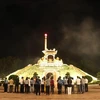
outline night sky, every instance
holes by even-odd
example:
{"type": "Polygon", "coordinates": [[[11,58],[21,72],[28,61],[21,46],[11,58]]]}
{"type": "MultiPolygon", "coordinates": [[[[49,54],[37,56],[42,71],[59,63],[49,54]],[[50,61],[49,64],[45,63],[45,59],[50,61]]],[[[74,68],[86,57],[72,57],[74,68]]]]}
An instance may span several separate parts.
{"type": "Polygon", "coordinates": [[[36,57],[40,57],[42,56],[42,52],[41,52],[44,48],[44,33],[48,33],[48,49],[51,49],[56,48],[58,51],[58,56],[63,59],[67,64],[67,58],[72,59],[77,61],[78,57],[81,58],[79,57],[86,59],[85,57],[90,58],[97,61],[100,56],[100,1],[98,0],[15,0],[1,0],[0,3],[0,47],[1,45],[0,52],[0,58],[10,56],[25,57],[32,57],[35,59],[36,57]]]}

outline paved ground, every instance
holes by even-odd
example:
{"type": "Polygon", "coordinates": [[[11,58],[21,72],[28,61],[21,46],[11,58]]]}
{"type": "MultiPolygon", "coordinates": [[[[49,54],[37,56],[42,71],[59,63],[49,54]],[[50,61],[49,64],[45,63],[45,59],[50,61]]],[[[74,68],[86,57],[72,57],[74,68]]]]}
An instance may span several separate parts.
{"type": "Polygon", "coordinates": [[[64,93],[60,95],[57,94],[57,91],[56,93],[52,95],[53,94],[48,95],[42,94],[39,96],[34,95],[36,94],[31,93],[27,94],[13,93],[3,93],[3,90],[1,86],[0,89],[0,100],[100,100],[100,86],[98,85],[92,85],[90,86],[89,87],[89,92],[87,92],[83,94],[71,94],[73,95],[64,94],[64,93]]]}

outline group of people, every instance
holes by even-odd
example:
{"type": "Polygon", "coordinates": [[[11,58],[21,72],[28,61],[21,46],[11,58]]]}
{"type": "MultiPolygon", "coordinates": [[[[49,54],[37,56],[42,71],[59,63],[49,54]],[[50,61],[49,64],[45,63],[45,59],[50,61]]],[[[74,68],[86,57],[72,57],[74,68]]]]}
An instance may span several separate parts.
{"type": "Polygon", "coordinates": [[[20,77],[22,78],[20,80],[18,76],[17,78],[13,80],[12,76],[9,80],[6,78],[5,79],[3,85],[4,89],[4,93],[5,92],[14,93],[12,92],[19,93],[35,93],[37,96],[39,94],[40,96],[40,93],[46,93],[48,96],[50,93],[50,86],[51,88],[51,92],[53,95],[54,91],[54,82],[53,77],[45,77],[47,78],[43,77],[41,80],[39,76],[35,77],[32,77],[31,79],[28,77],[27,76],[25,80],[24,77],[20,77]]]}
{"type": "Polygon", "coordinates": [[[45,93],[47,95],[51,94],[49,93],[54,94],[54,88],[56,87],[55,84],[57,82],[57,86],[58,94],[62,94],[63,92],[61,91],[64,91],[65,95],[67,92],[67,94],[71,94],[77,92],[77,93],[81,93],[88,92],[88,79],[83,76],[81,77],[83,78],[81,78],[77,76],[77,79],[75,80],[71,77],[67,77],[67,76],[62,79],[61,80],[61,76],[59,76],[57,80],[58,81],[54,80],[52,75],[51,77],[47,76],[46,79],[44,76],[41,80],[39,76],[36,77],[32,77],[31,79],[28,77],[27,76],[25,80],[24,77],[20,77],[22,78],[20,80],[18,76],[14,81],[13,78],[10,78],[10,80],[7,80],[7,78],[5,78],[3,86],[4,86],[4,92],[6,92],[13,93],[11,92],[20,93],[35,93],[36,95],[40,95],[41,93],[45,93]],[[75,92],[75,85],[76,87],[77,90],[75,92]]]}
{"type": "Polygon", "coordinates": [[[61,78],[61,76],[60,76],[57,81],[58,93],[59,94],[63,93],[62,92],[62,88],[64,85],[64,93],[67,94],[65,93],[70,94],[75,93],[75,85],[76,87],[76,93],[81,93],[88,92],[88,79],[84,76],[83,75],[81,79],[78,75],[76,80],[75,81],[73,77],[69,77],[67,76],[63,78],[63,81],[61,78]]]}

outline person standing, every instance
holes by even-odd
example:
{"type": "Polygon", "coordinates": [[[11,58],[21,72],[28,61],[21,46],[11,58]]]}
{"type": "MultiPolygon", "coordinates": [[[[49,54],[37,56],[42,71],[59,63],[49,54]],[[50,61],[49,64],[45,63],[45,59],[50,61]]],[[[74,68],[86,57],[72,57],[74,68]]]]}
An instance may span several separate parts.
{"type": "Polygon", "coordinates": [[[20,93],[24,93],[24,77],[21,77],[20,82],[20,93]]]}
{"type": "Polygon", "coordinates": [[[15,84],[15,94],[17,92],[18,94],[19,90],[19,78],[18,75],[14,82],[15,84]]]}
{"type": "Polygon", "coordinates": [[[48,76],[45,82],[46,86],[46,95],[49,95],[50,93],[50,80],[48,76]]]}
{"type": "Polygon", "coordinates": [[[36,79],[35,86],[36,84],[36,95],[39,94],[40,96],[40,89],[41,81],[38,76],[36,79]]]}
{"type": "Polygon", "coordinates": [[[72,89],[72,78],[70,76],[67,81],[68,85],[68,95],[71,95],[72,89]]]}
{"type": "Polygon", "coordinates": [[[29,84],[28,85],[28,93],[30,93],[30,89],[31,85],[30,81],[30,77],[28,77],[29,84]]]}
{"type": "Polygon", "coordinates": [[[57,81],[58,94],[61,94],[62,93],[62,89],[63,81],[62,82],[61,77],[60,75],[57,81]]]}
{"type": "Polygon", "coordinates": [[[77,76],[76,82],[77,88],[77,93],[81,93],[81,81],[80,77],[77,76]]]}
{"type": "Polygon", "coordinates": [[[65,93],[66,94],[67,87],[68,85],[68,81],[67,83],[68,78],[66,77],[63,78],[64,85],[65,93]]]}
{"type": "Polygon", "coordinates": [[[41,93],[44,93],[44,81],[45,83],[44,78],[42,78],[41,83],[41,93]]]}
{"type": "Polygon", "coordinates": [[[14,81],[11,76],[11,79],[9,81],[9,92],[12,93],[13,91],[13,87],[14,81]]]}
{"type": "Polygon", "coordinates": [[[34,91],[34,83],[33,76],[30,81],[30,92],[33,93],[34,91]]]}
{"type": "Polygon", "coordinates": [[[5,78],[3,86],[4,86],[4,92],[8,92],[8,82],[7,78],[5,78]]]}
{"type": "Polygon", "coordinates": [[[36,78],[37,77],[33,78],[34,82],[34,93],[36,93],[36,78]]]}
{"type": "Polygon", "coordinates": [[[85,92],[88,92],[88,80],[85,76],[85,92]]]}
{"type": "Polygon", "coordinates": [[[24,80],[25,86],[25,93],[28,93],[29,91],[29,81],[27,76],[25,82],[24,80]]]}
{"type": "Polygon", "coordinates": [[[53,95],[54,93],[54,80],[52,75],[50,82],[51,92],[53,95]]]}
{"type": "Polygon", "coordinates": [[[81,92],[84,93],[85,91],[85,80],[84,76],[82,76],[81,83],[81,92]]]}
{"type": "Polygon", "coordinates": [[[44,93],[46,93],[46,78],[44,76],[44,93]]]}
{"type": "Polygon", "coordinates": [[[72,78],[72,93],[74,93],[74,88],[75,82],[73,76],[72,78]]]}

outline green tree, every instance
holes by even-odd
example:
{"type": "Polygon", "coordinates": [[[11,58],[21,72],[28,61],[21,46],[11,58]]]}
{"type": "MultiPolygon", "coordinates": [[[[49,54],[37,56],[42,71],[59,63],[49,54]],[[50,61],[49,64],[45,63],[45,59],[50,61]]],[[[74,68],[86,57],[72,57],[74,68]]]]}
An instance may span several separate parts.
{"type": "Polygon", "coordinates": [[[33,77],[34,78],[36,78],[38,76],[37,72],[34,72],[33,77]]]}
{"type": "Polygon", "coordinates": [[[8,79],[9,80],[12,78],[14,81],[18,78],[16,77],[20,77],[17,75],[10,75],[8,79]]]}
{"type": "Polygon", "coordinates": [[[98,72],[97,75],[97,79],[100,80],[100,72],[98,72]]]}
{"type": "Polygon", "coordinates": [[[93,80],[91,76],[87,75],[84,77],[87,78],[89,83],[93,80]]]}
{"type": "Polygon", "coordinates": [[[70,77],[70,73],[68,71],[65,75],[66,77],[70,77]]]}

